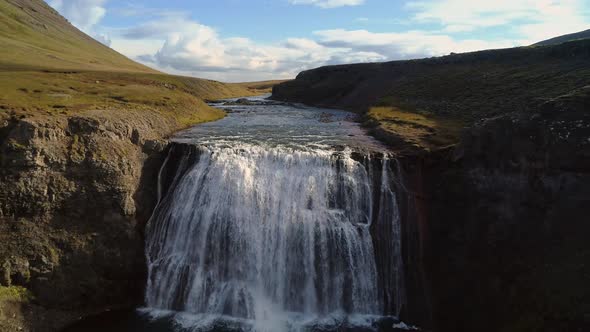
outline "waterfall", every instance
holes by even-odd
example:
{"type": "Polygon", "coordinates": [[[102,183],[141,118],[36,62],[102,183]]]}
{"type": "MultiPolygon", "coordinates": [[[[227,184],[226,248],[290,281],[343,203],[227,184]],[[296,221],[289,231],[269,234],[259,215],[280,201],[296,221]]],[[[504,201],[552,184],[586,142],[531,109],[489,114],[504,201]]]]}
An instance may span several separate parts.
{"type": "Polygon", "coordinates": [[[160,175],[159,194],[160,200],[148,225],[146,237],[146,253],[149,273],[146,291],[146,304],[149,308],[210,317],[223,317],[249,322],[252,330],[282,331],[290,329],[294,321],[304,322],[317,321],[327,317],[380,316],[392,297],[398,312],[403,300],[403,282],[400,221],[394,193],[389,186],[395,176],[386,157],[375,159],[369,154],[362,155],[350,150],[298,150],[277,146],[272,147],[250,144],[237,143],[222,145],[184,145],[176,159],[169,153],[160,175]],[[386,247],[394,256],[387,271],[395,271],[390,280],[380,280],[373,234],[376,224],[389,224],[386,247]],[[382,294],[393,291],[400,294],[382,294]]]}

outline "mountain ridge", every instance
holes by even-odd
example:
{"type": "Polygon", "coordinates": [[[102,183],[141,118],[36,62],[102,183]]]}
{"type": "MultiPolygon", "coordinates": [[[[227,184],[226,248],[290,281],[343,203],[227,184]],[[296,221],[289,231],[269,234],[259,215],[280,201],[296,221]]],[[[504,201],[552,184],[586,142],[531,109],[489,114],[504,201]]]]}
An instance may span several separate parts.
{"type": "Polygon", "coordinates": [[[578,32],[559,36],[538,42],[530,46],[542,46],[555,45],[560,44],[566,42],[590,38],[590,29],[578,32]]]}

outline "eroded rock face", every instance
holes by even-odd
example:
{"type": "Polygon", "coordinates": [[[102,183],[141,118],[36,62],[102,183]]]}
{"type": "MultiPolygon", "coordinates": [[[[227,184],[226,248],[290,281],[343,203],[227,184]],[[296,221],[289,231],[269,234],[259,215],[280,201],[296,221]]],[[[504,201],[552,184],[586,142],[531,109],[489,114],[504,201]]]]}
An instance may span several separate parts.
{"type": "Polygon", "coordinates": [[[442,331],[582,331],[590,327],[590,290],[588,286],[590,249],[587,240],[590,229],[588,218],[590,198],[590,138],[589,91],[587,87],[547,103],[536,113],[516,113],[486,120],[467,131],[460,145],[448,159],[442,158],[429,169],[430,213],[429,221],[430,241],[429,273],[433,290],[436,326],[442,331]]]}
{"type": "MultiPolygon", "coordinates": [[[[22,311],[34,315],[50,315],[49,319],[57,328],[54,317],[64,322],[76,315],[110,307],[131,305],[141,301],[144,278],[142,227],[149,217],[156,198],[156,177],[166,143],[161,137],[173,130],[177,124],[145,111],[140,114],[93,111],[77,116],[15,119],[11,118],[0,120],[0,286],[23,286],[32,291],[36,301],[22,311]],[[49,313],[48,309],[60,311],[60,315],[49,313]]],[[[31,325],[23,328],[46,331],[41,323],[29,317],[31,325]]]]}

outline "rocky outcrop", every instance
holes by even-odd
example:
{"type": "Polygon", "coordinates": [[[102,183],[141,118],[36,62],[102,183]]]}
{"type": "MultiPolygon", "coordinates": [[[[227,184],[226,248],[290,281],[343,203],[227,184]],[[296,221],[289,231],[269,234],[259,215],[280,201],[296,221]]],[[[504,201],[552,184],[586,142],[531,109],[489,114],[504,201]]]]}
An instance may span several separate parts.
{"type": "Polygon", "coordinates": [[[515,112],[482,121],[466,130],[458,146],[422,155],[400,155],[400,161],[404,174],[404,187],[399,189],[405,205],[403,220],[406,229],[405,258],[414,286],[407,290],[419,299],[424,293],[427,300],[408,304],[407,320],[436,331],[582,331],[589,329],[590,289],[585,281],[590,275],[590,268],[587,263],[590,252],[586,239],[590,226],[586,220],[590,195],[590,118],[587,112],[590,102],[590,87],[585,87],[545,103],[537,112],[515,112]]]}
{"type": "Polygon", "coordinates": [[[117,112],[112,111],[90,111],[76,116],[18,118],[9,116],[0,122],[0,287],[23,286],[31,291],[33,299],[27,302],[9,303],[0,299],[0,310],[15,312],[7,322],[0,319],[0,329],[19,327],[33,331],[52,331],[79,315],[114,307],[133,305],[141,301],[145,275],[142,233],[142,227],[149,217],[156,198],[156,179],[166,142],[163,137],[178,127],[175,121],[147,111],[136,113],[132,111],[117,112]]]}
{"type": "Polygon", "coordinates": [[[590,225],[587,221],[590,196],[590,117],[587,111],[590,106],[590,86],[544,104],[537,113],[514,113],[483,121],[467,131],[460,145],[447,155],[440,156],[424,168],[428,176],[429,229],[430,233],[428,267],[435,308],[435,326],[442,331],[581,331],[590,328],[590,289],[588,285],[590,248],[587,243],[590,225]]]}

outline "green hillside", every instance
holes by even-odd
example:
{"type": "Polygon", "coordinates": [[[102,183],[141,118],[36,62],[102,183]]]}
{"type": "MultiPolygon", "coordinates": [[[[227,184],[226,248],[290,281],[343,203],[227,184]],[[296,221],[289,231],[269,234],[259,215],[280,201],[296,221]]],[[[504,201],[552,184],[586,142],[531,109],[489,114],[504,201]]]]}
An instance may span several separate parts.
{"type": "Polygon", "coordinates": [[[156,110],[167,118],[171,118],[181,127],[217,119],[223,116],[223,112],[206,105],[203,100],[255,95],[268,92],[276,82],[228,84],[210,80],[164,74],[131,60],[93,39],[76,28],[42,0],[2,0],[0,4],[0,99],[0,118],[30,116],[66,116],[98,109],[113,113],[129,110],[156,110]]]}
{"type": "Polygon", "coordinates": [[[0,3],[0,44],[4,47],[0,48],[0,70],[16,69],[20,70],[42,68],[95,70],[122,71],[154,73],[157,71],[132,61],[111,49],[96,41],[77,29],[44,2],[37,0],[5,0],[0,3]]]}

